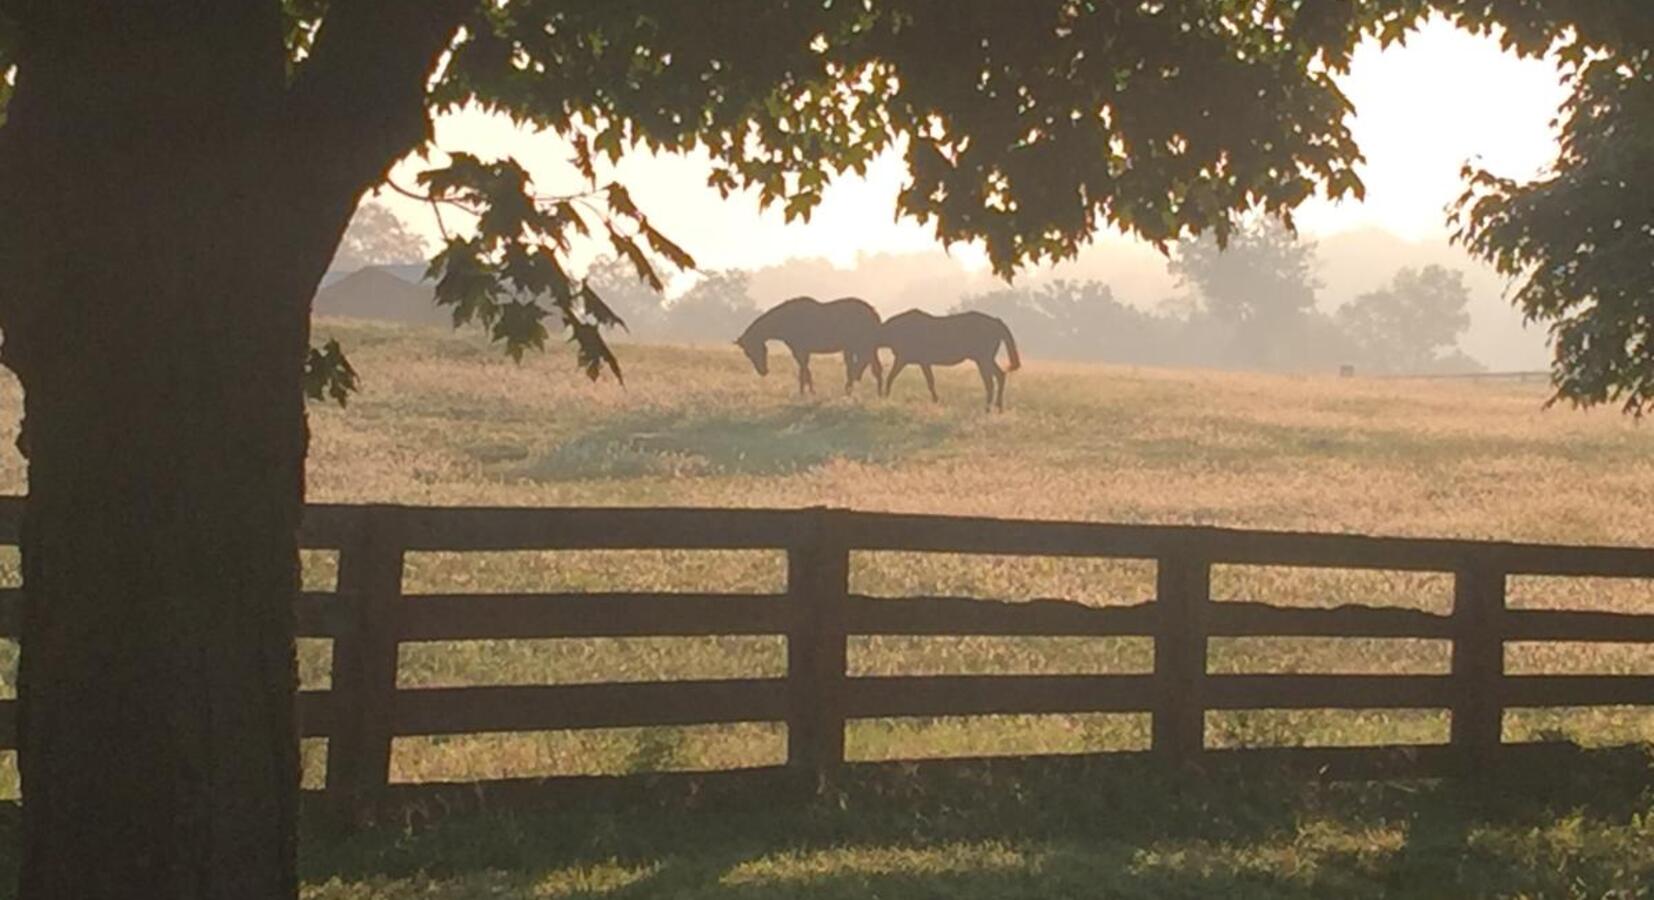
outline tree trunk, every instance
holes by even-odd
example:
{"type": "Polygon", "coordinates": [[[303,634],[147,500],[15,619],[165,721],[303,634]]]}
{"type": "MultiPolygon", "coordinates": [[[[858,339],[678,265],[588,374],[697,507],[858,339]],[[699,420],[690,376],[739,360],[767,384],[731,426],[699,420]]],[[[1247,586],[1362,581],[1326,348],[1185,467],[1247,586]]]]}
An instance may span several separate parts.
{"type": "Polygon", "coordinates": [[[362,193],[429,135],[424,86],[473,0],[432,0],[386,13],[383,4],[336,0],[296,80],[290,79],[280,4],[266,0],[0,0],[22,28],[17,85],[0,138],[0,359],[23,383],[29,487],[22,538],[25,600],[19,683],[19,730],[24,832],[21,886],[23,900],[143,898],[292,898],[296,893],[297,746],[293,604],[298,586],[296,535],[302,510],[306,434],[302,390],[311,298],[362,193]]]}
{"type": "MultiPolygon", "coordinates": [[[[0,186],[5,360],[24,383],[29,485],[22,546],[26,596],[21,644],[19,728],[24,820],[22,898],[291,898],[296,892],[297,759],[293,603],[298,584],[296,532],[302,510],[305,431],[301,378],[308,339],[308,298],[327,261],[326,237],[298,239],[322,227],[283,205],[284,161],[270,136],[286,81],[276,4],[231,2],[193,6],[192,30],[166,20],[168,9],[107,6],[102,20],[39,24],[29,38],[0,167],[8,185],[0,186]]],[[[339,228],[355,198],[339,196],[339,228]]]]}
{"type": "MultiPolygon", "coordinates": [[[[87,372],[28,387],[30,494],[22,533],[26,595],[20,679],[24,816],[23,897],[292,897],[297,783],[292,605],[297,587],[296,529],[301,506],[303,422],[296,359],[234,358],[226,349],[201,349],[220,364],[205,364],[188,348],[218,341],[249,322],[239,303],[222,302],[217,316],[201,309],[181,322],[126,316],[121,352],[69,362],[87,372]]],[[[148,272],[132,281],[153,300],[197,297],[191,277],[148,272]]],[[[153,265],[125,249],[110,252],[107,264],[153,265]]],[[[283,335],[278,342],[302,352],[303,342],[283,335]]]]}

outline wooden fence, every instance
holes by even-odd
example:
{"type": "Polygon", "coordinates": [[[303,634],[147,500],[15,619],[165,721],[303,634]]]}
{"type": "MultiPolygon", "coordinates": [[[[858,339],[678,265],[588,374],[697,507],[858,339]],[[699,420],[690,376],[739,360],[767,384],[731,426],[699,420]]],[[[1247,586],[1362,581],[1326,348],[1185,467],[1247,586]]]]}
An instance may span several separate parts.
{"type": "MultiPolygon", "coordinates": [[[[553,785],[557,779],[460,785],[389,783],[391,746],[395,737],[746,722],[785,722],[787,765],[744,773],[823,775],[844,764],[845,722],[863,718],[1129,712],[1152,715],[1152,755],[1179,763],[1226,755],[1287,756],[1322,766],[1390,766],[1397,774],[1447,772],[1486,765],[1519,748],[1501,743],[1506,708],[1654,704],[1654,676],[1504,675],[1504,641],[1654,642],[1654,615],[1507,609],[1507,576],[1532,575],[1654,578],[1654,550],[1229,530],[861,513],[837,510],[426,508],[318,505],[308,511],[302,546],[340,551],[337,590],[299,598],[300,634],[333,639],[331,689],[300,695],[303,734],[328,739],[325,801],[353,811],[439,795],[553,785]],[[780,634],[787,642],[785,678],[531,686],[401,689],[397,683],[399,644],[421,641],[780,634]],[[643,594],[409,595],[403,593],[403,559],[409,551],[591,550],[773,550],[787,554],[786,590],[776,595],[643,594]],[[906,551],[1151,560],[1158,565],[1154,601],[1102,608],[1056,599],[1014,603],[949,597],[886,599],[851,594],[849,575],[852,551],[906,551]],[[1154,667],[1150,674],[849,677],[846,644],[851,635],[1137,636],[1154,641],[1154,667]],[[1449,709],[1450,742],[1439,746],[1216,751],[1204,747],[1205,714],[1226,709],[1449,709]],[[1450,572],[1456,585],[1451,615],[1385,607],[1291,608],[1210,598],[1211,567],[1222,564],[1450,572]],[[1207,639],[1226,636],[1425,638],[1451,641],[1451,670],[1441,675],[1209,674],[1207,639]]],[[[0,507],[0,541],[15,540],[15,502],[0,507]]],[[[11,703],[0,704],[0,746],[12,746],[11,703]]]]}
{"type": "MultiPolygon", "coordinates": [[[[1512,381],[1520,383],[1550,383],[1553,373],[1549,370],[1523,370],[1519,371],[1468,372],[1427,374],[1383,373],[1370,376],[1378,379],[1399,380],[1449,381],[1512,381]]],[[[1356,374],[1352,367],[1350,374],[1356,374]]]]}

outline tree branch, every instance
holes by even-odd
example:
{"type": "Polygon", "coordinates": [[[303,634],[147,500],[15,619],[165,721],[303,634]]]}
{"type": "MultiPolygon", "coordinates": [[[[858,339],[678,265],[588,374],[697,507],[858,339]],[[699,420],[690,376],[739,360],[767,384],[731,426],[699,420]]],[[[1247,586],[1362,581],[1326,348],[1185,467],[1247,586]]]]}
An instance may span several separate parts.
{"type": "Polygon", "coordinates": [[[346,185],[359,191],[381,180],[395,162],[429,138],[427,83],[469,12],[476,8],[477,0],[334,0],[317,36],[312,53],[300,67],[289,96],[287,123],[294,157],[303,163],[295,170],[301,178],[321,181],[320,187],[329,194],[346,185]]]}

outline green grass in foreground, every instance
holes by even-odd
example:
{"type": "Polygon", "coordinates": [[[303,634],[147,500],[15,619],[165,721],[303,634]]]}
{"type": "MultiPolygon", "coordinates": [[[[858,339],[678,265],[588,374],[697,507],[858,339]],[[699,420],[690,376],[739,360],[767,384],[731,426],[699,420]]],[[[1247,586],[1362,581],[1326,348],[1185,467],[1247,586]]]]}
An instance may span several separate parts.
{"type": "Polygon", "coordinates": [[[769,798],[597,808],[527,814],[483,814],[372,832],[342,841],[312,836],[304,847],[305,900],[391,900],[395,898],[729,898],[1031,900],[1098,897],[1167,898],[1454,897],[1626,898],[1647,896],[1654,874],[1654,803],[1646,758],[1609,753],[1570,772],[1513,772],[1488,783],[1412,782],[1321,784],[1253,772],[1170,773],[1133,763],[1113,766],[863,775],[838,792],[799,802],[769,798]]]}

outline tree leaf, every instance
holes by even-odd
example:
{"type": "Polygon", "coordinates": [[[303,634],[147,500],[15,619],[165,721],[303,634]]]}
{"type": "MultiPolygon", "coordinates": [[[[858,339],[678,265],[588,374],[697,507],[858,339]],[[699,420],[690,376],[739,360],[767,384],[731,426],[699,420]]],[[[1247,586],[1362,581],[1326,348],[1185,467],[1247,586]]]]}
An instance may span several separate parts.
{"type": "Polygon", "coordinates": [[[309,349],[302,379],[305,396],[315,402],[330,398],[342,408],[347,405],[349,396],[360,391],[360,379],[336,339],[329,339],[322,347],[309,349]]]}
{"type": "Polygon", "coordinates": [[[588,378],[594,381],[600,377],[605,366],[610,370],[620,384],[624,385],[624,379],[619,362],[603,338],[597,327],[588,323],[574,322],[571,326],[571,334],[570,341],[577,346],[577,364],[584,370],[588,378]]]}
{"type": "Polygon", "coordinates": [[[611,245],[621,256],[631,262],[639,278],[657,292],[664,291],[664,285],[646,255],[633,239],[621,233],[611,225],[607,229],[611,245]]]}

